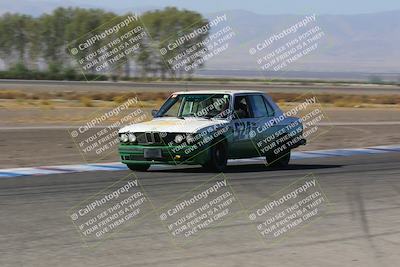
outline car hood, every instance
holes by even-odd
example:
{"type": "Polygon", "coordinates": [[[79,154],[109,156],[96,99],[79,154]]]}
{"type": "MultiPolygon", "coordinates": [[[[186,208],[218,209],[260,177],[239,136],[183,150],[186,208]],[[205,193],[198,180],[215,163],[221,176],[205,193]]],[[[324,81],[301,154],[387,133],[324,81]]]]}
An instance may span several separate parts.
{"type": "Polygon", "coordinates": [[[152,120],[145,122],[129,125],[124,127],[119,130],[119,133],[134,132],[163,132],[186,133],[195,133],[205,128],[221,124],[224,125],[229,122],[227,120],[217,119],[193,118],[187,118],[183,119],[175,118],[156,118],[152,120]]]}

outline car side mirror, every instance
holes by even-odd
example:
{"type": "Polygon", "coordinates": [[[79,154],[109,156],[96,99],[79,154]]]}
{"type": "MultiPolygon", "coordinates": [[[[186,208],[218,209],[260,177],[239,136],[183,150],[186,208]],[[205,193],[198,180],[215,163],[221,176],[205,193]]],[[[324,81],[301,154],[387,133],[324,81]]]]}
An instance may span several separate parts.
{"type": "Polygon", "coordinates": [[[155,117],[159,110],[154,109],[154,110],[151,111],[152,116],[155,117]]]}

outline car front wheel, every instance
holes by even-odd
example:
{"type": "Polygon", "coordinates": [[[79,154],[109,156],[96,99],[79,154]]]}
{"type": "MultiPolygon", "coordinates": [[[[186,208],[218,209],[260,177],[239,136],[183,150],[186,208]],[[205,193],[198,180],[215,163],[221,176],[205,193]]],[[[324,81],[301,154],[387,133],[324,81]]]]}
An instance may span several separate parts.
{"type": "Polygon", "coordinates": [[[149,169],[150,165],[151,164],[127,164],[127,166],[130,170],[135,171],[147,171],[149,169]]]}
{"type": "Polygon", "coordinates": [[[225,140],[223,140],[214,144],[210,149],[210,153],[209,160],[202,166],[208,170],[220,172],[224,170],[226,168],[228,159],[227,144],[225,140]]]}

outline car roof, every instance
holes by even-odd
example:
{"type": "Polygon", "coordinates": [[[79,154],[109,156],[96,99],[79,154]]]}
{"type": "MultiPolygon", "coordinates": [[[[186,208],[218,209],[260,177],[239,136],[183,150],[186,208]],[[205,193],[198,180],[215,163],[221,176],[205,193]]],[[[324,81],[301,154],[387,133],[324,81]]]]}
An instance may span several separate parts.
{"type": "Polygon", "coordinates": [[[195,91],[184,91],[174,92],[174,94],[231,94],[229,95],[248,93],[255,93],[264,94],[266,93],[261,91],[245,90],[199,90],[195,91]]]}

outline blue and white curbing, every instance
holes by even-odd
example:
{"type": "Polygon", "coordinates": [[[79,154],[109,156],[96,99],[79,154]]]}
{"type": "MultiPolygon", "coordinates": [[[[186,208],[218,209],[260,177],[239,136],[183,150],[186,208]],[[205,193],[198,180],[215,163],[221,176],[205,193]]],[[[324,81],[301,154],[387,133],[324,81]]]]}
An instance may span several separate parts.
{"type": "MultiPolygon", "coordinates": [[[[117,162],[110,163],[81,164],[69,165],[46,166],[34,167],[20,168],[0,169],[0,178],[46,175],[70,173],[98,171],[119,171],[128,169],[124,164],[117,162]]],[[[321,150],[311,151],[293,152],[291,157],[293,160],[315,158],[340,157],[352,156],[359,155],[378,154],[400,152],[400,145],[389,145],[385,146],[377,146],[364,148],[344,149],[321,150]]],[[[260,162],[264,161],[264,158],[252,158],[250,159],[246,159],[230,160],[230,162],[260,162]]],[[[165,168],[167,165],[158,165],[154,168],[165,168]]]]}

